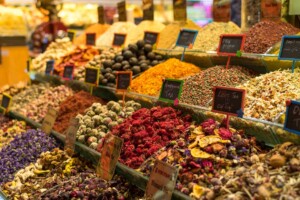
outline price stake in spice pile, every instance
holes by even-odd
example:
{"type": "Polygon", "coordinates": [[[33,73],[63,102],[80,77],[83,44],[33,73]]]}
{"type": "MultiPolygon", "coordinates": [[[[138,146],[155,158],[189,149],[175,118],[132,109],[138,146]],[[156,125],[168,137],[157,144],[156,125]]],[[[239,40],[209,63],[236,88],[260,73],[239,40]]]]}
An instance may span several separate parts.
{"type": "Polygon", "coordinates": [[[223,87],[217,86],[219,87],[214,87],[214,91],[213,102],[212,111],[215,112],[225,114],[227,115],[226,120],[226,126],[229,127],[229,116],[237,116],[242,118],[243,116],[244,105],[245,101],[245,97],[246,91],[242,89],[223,87]]]}
{"type": "Polygon", "coordinates": [[[280,51],[278,57],[279,60],[291,60],[293,61],[292,66],[292,73],[294,72],[295,64],[295,62],[300,60],[300,36],[283,36],[282,40],[281,45],[280,51]]]}
{"type": "Polygon", "coordinates": [[[54,60],[50,60],[46,62],[46,66],[45,73],[47,75],[51,75],[53,73],[54,65],[54,60]]]}
{"type": "Polygon", "coordinates": [[[181,57],[181,61],[185,60],[184,59],[184,55],[186,50],[186,48],[192,49],[193,45],[198,34],[198,31],[194,30],[184,29],[182,29],[179,34],[176,42],[176,46],[184,47],[184,49],[181,57]]]}
{"type": "Polygon", "coordinates": [[[224,34],[220,36],[220,40],[218,49],[217,50],[217,54],[221,56],[228,56],[227,64],[226,65],[226,69],[228,69],[230,62],[231,56],[236,56],[240,57],[241,55],[242,49],[243,51],[246,36],[243,34],[224,34]]]}
{"type": "Polygon", "coordinates": [[[130,71],[122,72],[124,71],[120,71],[116,73],[117,77],[116,84],[116,91],[119,92],[123,92],[123,105],[125,105],[125,93],[130,86],[132,81],[132,72],[130,71]]]}
{"type": "Polygon", "coordinates": [[[86,45],[89,46],[95,46],[96,42],[96,33],[86,33],[86,45]]]}
{"type": "Polygon", "coordinates": [[[72,65],[68,66],[65,66],[64,68],[63,75],[63,79],[66,80],[72,80],[74,75],[74,66],[70,66],[72,65]]]}
{"type": "Polygon", "coordinates": [[[126,40],[127,34],[117,33],[114,34],[113,42],[112,46],[115,47],[123,48],[126,40]]]}
{"type": "Polygon", "coordinates": [[[99,148],[101,153],[101,157],[96,170],[97,174],[102,178],[106,180],[111,180],[114,174],[117,162],[118,161],[123,144],[123,139],[120,138],[111,134],[107,134],[104,140],[104,144],[100,147],[99,148]]]}
{"type": "Polygon", "coordinates": [[[171,103],[173,103],[175,106],[178,105],[181,94],[184,81],[182,80],[169,79],[165,79],[163,82],[163,84],[160,93],[159,100],[171,103]]]}
{"type": "Polygon", "coordinates": [[[159,34],[160,33],[156,32],[145,31],[144,34],[144,39],[145,43],[149,44],[154,45],[158,43],[159,35],[159,34]]]}
{"type": "Polygon", "coordinates": [[[76,32],[74,31],[69,31],[68,30],[67,35],[71,42],[73,42],[76,35],[76,32]]]}
{"type": "Polygon", "coordinates": [[[99,70],[101,69],[92,67],[86,67],[85,70],[85,82],[90,85],[91,85],[91,94],[93,94],[93,86],[97,86],[99,81],[99,70]]]}
{"type": "Polygon", "coordinates": [[[178,174],[178,169],[166,163],[159,160],[156,160],[156,161],[152,170],[150,176],[146,189],[146,198],[150,198],[156,200],[164,199],[165,200],[170,200],[175,187],[178,174]]]}
{"type": "Polygon", "coordinates": [[[300,135],[300,102],[292,100],[288,100],[286,103],[286,113],[285,118],[284,129],[290,132],[300,135]]]}
{"type": "Polygon", "coordinates": [[[76,135],[77,131],[79,127],[79,120],[76,118],[74,118],[70,120],[70,124],[66,132],[66,136],[64,149],[68,151],[70,151],[71,155],[73,153],[75,149],[76,135]]]}
{"type": "Polygon", "coordinates": [[[0,109],[0,113],[5,114],[6,111],[8,111],[12,101],[12,97],[9,95],[4,93],[2,96],[2,99],[0,109]]]}
{"type": "Polygon", "coordinates": [[[47,113],[43,121],[41,129],[43,132],[49,135],[50,134],[58,114],[56,110],[52,108],[49,108],[47,113]]]}

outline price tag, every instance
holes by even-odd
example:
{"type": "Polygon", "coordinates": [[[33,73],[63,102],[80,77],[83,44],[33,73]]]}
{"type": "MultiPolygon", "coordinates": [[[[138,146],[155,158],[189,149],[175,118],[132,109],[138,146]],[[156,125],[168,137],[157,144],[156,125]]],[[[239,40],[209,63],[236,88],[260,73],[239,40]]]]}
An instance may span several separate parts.
{"type": "Polygon", "coordinates": [[[122,1],[118,3],[117,6],[118,9],[119,21],[122,21],[120,22],[125,21],[126,23],[127,19],[126,6],[126,1],[122,1]]]}
{"type": "Polygon", "coordinates": [[[99,68],[88,67],[86,68],[85,69],[85,82],[92,85],[98,85],[99,75],[99,68]]]}
{"type": "Polygon", "coordinates": [[[115,47],[122,47],[125,43],[127,35],[128,34],[114,33],[113,43],[112,46],[115,47]]]}
{"type": "Polygon", "coordinates": [[[279,60],[292,60],[299,61],[300,59],[300,36],[283,36],[282,40],[281,45],[280,51],[278,57],[279,60]]]}
{"type": "Polygon", "coordinates": [[[192,44],[193,45],[196,38],[198,34],[198,31],[194,30],[184,29],[182,29],[179,34],[177,39],[176,46],[180,46],[185,48],[189,48],[192,44]]]}
{"type": "Polygon", "coordinates": [[[186,0],[173,0],[173,7],[174,21],[186,21],[187,19],[187,12],[186,7],[187,9],[187,4],[186,0]]]}
{"type": "Polygon", "coordinates": [[[184,81],[182,80],[167,79],[165,80],[164,81],[161,90],[159,98],[159,100],[169,102],[174,103],[175,100],[179,100],[181,95],[183,85],[184,81]]]}
{"type": "Polygon", "coordinates": [[[4,93],[2,96],[1,107],[5,109],[5,110],[9,110],[10,104],[11,106],[12,98],[10,95],[4,93]]]}
{"type": "Polygon", "coordinates": [[[89,46],[95,46],[96,42],[96,33],[86,33],[86,45],[89,46]]]}
{"type": "Polygon", "coordinates": [[[152,170],[150,176],[146,189],[146,198],[150,198],[155,200],[159,200],[163,199],[166,200],[170,200],[175,187],[178,174],[178,169],[166,163],[159,160],[156,160],[156,161],[152,170]]]}
{"type": "Polygon", "coordinates": [[[68,30],[67,35],[71,42],[72,41],[73,42],[76,35],[76,32],[74,31],[69,31],[68,30]]]}
{"type": "Polygon", "coordinates": [[[49,108],[47,113],[43,121],[41,129],[43,132],[49,135],[50,134],[54,124],[57,117],[57,111],[55,109],[51,108],[49,108]]]}
{"type": "Polygon", "coordinates": [[[111,134],[107,134],[105,138],[105,140],[101,150],[101,157],[98,165],[96,170],[100,177],[108,181],[112,179],[116,166],[118,160],[122,149],[123,144],[123,140],[122,139],[111,134]]]}
{"type": "Polygon", "coordinates": [[[54,60],[50,60],[46,62],[46,66],[45,73],[47,75],[51,75],[53,71],[54,67],[54,60]]]}
{"type": "Polygon", "coordinates": [[[218,49],[217,50],[218,55],[231,56],[236,56],[239,51],[240,53],[243,49],[245,41],[246,36],[243,34],[223,34],[225,35],[221,35],[218,49]]]}
{"type": "Polygon", "coordinates": [[[74,66],[65,66],[64,68],[63,75],[63,79],[68,80],[72,80],[73,79],[74,71],[74,66]]]}
{"type": "Polygon", "coordinates": [[[286,114],[284,126],[284,129],[290,132],[294,133],[298,135],[300,135],[300,102],[292,100],[290,100],[286,102],[286,106],[287,106],[286,110],[286,114]]]}
{"type": "Polygon", "coordinates": [[[104,7],[100,5],[99,5],[97,9],[98,13],[98,23],[100,24],[104,24],[105,23],[104,16],[104,7]]]}
{"type": "Polygon", "coordinates": [[[143,0],[143,20],[149,20],[153,21],[154,19],[154,7],[153,0],[143,0]]]}
{"type": "Polygon", "coordinates": [[[233,116],[243,116],[239,113],[243,112],[245,99],[245,95],[246,91],[242,89],[231,88],[225,87],[216,87],[212,90],[214,90],[213,103],[212,111],[233,116]]]}
{"type": "Polygon", "coordinates": [[[132,73],[131,71],[128,71],[124,72],[117,72],[116,90],[119,91],[127,91],[128,87],[130,87],[132,79],[132,73]]]}
{"type": "Polygon", "coordinates": [[[144,39],[145,43],[153,45],[158,43],[159,35],[159,34],[160,33],[156,32],[145,31],[144,34],[144,39]]]}
{"type": "Polygon", "coordinates": [[[74,118],[70,120],[70,124],[66,132],[66,136],[64,149],[67,150],[71,150],[71,152],[74,152],[75,149],[76,135],[77,132],[79,127],[79,120],[76,118],[74,118]]]}
{"type": "Polygon", "coordinates": [[[134,18],[134,21],[135,25],[139,25],[143,20],[143,18],[134,18]]]}

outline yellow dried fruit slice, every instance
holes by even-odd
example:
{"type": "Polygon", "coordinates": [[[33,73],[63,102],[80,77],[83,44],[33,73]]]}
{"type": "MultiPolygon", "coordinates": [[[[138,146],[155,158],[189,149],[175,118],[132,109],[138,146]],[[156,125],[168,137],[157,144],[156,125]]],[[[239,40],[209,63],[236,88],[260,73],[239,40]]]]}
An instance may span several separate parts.
{"type": "Polygon", "coordinates": [[[209,145],[212,144],[220,142],[221,143],[230,143],[230,140],[221,140],[223,139],[219,136],[215,135],[208,135],[210,136],[206,136],[200,139],[199,142],[199,146],[202,148],[204,148],[209,145]]]}
{"type": "Polygon", "coordinates": [[[199,199],[202,195],[204,191],[204,189],[200,186],[196,184],[193,186],[193,191],[191,195],[192,196],[196,198],[197,199],[199,199]]]}
{"type": "Polygon", "coordinates": [[[203,151],[198,148],[193,148],[191,151],[191,155],[196,158],[200,158],[205,159],[212,157],[213,156],[203,151]]]}

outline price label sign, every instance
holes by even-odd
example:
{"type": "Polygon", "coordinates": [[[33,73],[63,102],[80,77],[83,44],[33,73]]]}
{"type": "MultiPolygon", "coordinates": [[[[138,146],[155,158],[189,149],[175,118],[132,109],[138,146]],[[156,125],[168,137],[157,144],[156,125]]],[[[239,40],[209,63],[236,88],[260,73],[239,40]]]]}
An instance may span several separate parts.
{"type": "Polygon", "coordinates": [[[156,32],[145,31],[144,34],[144,39],[145,43],[153,45],[158,43],[159,35],[159,34],[160,33],[156,32]]]}
{"type": "Polygon", "coordinates": [[[198,34],[198,31],[194,30],[184,29],[182,29],[179,34],[177,39],[176,46],[178,46],[186,48],[191,48],[192,44],[193,45],[198,34]]]}
{"type": "Polygon", "coordinates": [[[10,104],[11,106],[12,98],[10,95],[4,93],[2,96],[1,107],[6,110],[9,110],[10,104]]]}
{"type": "Polygon", "coordinates": [[[68,80],[72,80],[73,79],[74,71],[74,66],[65,66],[64,68],[63,75],[63,79],[68,80]]]}
{"type": "Polygon", "coordinates": [[[117,33],[114,34],[113,42],[112,46],[115,47],[120,47],[124,46],[126,40],[127,34],[117,33]]]}
{"type": "Polygon", "coordinates": [[[231,56],[235,56],[240,52],[243,50],[246,36],[243,34],[223,34],[225,35],[221,35],[220,38],[219,46],[217,50],[218,55],[231,56]]]}
{"type": "Polygon", "coordinates": [[[149,20],[153,21],[154,19],[154,7],[153,0],[143,0],[143,19],[145,20],[149,20]]]}
{"type": "Polygon", "coordinates": [[[75,149],[76,135],[77,132],[79,127],[79,120],[76,118],[74,118],[70,120],[70,124],[66,132],[66,136],[64,149],[67,150],[71,150],[71,152],[74,152],[75,149]]]}
{"type": "Polygon", "coordinates": [[[49,109],[43,121],[41,129],[43,132],[49,135],[50,134],[58,114],[56,110],[52,108],[49,108],[49,109]]]}
{"type": "Polygon", "coordinates": [[[99,5],[97,9],[98,13],[98,23],[100,24],[104,24],[105,23],[104,16],[104,7],[100,5],[100,7],[99,5]]]}
{"type": "Polygon", "coordinates": [[[187,19],[187,1],[185,0],[173,0],[173,9],[174,17],[174,21],[186,21],[187,19]]]}
{"type": "Polygon", "coordinates": [[[76,32],[74,31],[69,31],[68,30],[67,35],[71,42],[72,41],[73,42],[75,38],[76,34],[76,32]]]}
{"type": "Polygon", "coordinates": [[[86,33],[86,45],[89,46],[95,46],[96,42],[96,33],[86,33]]]}
{"type": "Polygon", "coordinates": [[[47,75],[51,75],[53,71],[54,67],[54,60],[50,60],[46,62],[46,66],[45,73],[47,75]]]}
{"type": "Polygon", "coordinates": [[[132,79],[132,72],[126,71],[128,72],[117,72],[116,89],[118,91],[127,91],[128,87],[130,87],[132,79]]]}
{"type": "Polygon", "coordinates": [[[126,5],[126,1],[122,1],[118,3],[117,6],[118,9],[119,21],[123,22],[122,21],[126,22],[127,20],[126,5]]]}
{"type": "Polygon", "coordinates": [[[184,81],[183,80],[167,79],[165,80],[164,80],[160,93],[159,100],[168,102],[173,103],[176,99],[179,100],[182,92],[182,89],[184,81]]]}
{"type": "Polygon", "coordinates": [[[111,134],[107,134],[105,138],[104,143],[101,149],[101,157],[98,165],[96,170],[100,177],[106,180],[111,180],[114,174],[117,162],[118,161],[123,144],[123,140],[122,139],[111,134]]]}
{"type": "Polygon", "coordinates": [[[284,129],[290,132],[300,135],[300,102],[292,100],[290,100],[286,102],[286,106],[287,106],[286,110],[286,114],[284,126],[284,129]]]}
{"type": "Polygon", "coordinates": [[[98,85],[99,75],[99,70],[100,72],[99,68],[87,67],[85,70],[85,82],[91,85],[96,85],[94,86],[98,85]]]}
{"type": "Polygon", "coordinates": [[[156,161],[152,170],[150,176],[146,189],[146,198],[150,198],[155,200],[159,200],[163,199],[166,200],[170,200],[175,187],[178,174],[178,169],[166,163],[159,160],[156,160],[156,161]]]}
{"type": "Polygon", "coordinates": [[[283,36],[282,40],[281,45],[280,51],[278,57],[279,60],[294,60],[299,61],[300,59],[300,36],[283,36]]]}
{"type": "Polygon", "coordinates": [[[214,90],[213,103],[212,111],[228,115],[234,116],[238,116],[242,115],[239,113],[243,112],[245,100],[245,97],[246,91],[242,89],[231,88],[225,87],[219,87],[219,86],[212,89],[214,90]]]}

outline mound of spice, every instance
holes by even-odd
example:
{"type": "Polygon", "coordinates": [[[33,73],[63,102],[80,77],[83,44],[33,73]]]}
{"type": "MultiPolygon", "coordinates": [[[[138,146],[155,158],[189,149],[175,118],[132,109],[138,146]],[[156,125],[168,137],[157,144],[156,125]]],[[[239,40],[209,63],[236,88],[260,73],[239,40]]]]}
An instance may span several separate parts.
{"type": "Polygon", "coordinates": [[[96,38],[100,37],[110,26],[111,25],[105,24],[94,24],[90,26],[82,33],[82,34],[74,39],[73,43],[76,45],[85,45],[86,43],[86,34],[89,33],[96,33],[96,38]]]}
{"type": "Polygon", "coordinates": [[[264,53],[271,47],[282,39],[282,36],[287,35],[292,35],[297,34],[300,30],[294,27],[291,24],[284,22],[262,21],[253,26],[246,34],[246,40],[244,48],[244,51],[250,53],[258,53],[262,54],[264,53]]]}
{"type": "Polygon", "coordinates": [[[0,150],[6,145],[14,139],[17,135],[22,133],[26,131],[27,127],[26,128],[26,123],[23,121],[11,120],[9,121],[4,123],[0,123],[0,150]]]}
{"type": "Polygon", "coordinates": [[[253,74],[248,70],[242,67],[238,66],[232,66],[227,69],[223,66],[215,66],[202,71],[198,74],[190,77],[185,80],[181,97],[180,101],[184,103],[201,106],[208,106],[208,103],[212,100],[213,96],[213,87],[218,86],[222,86],[233,87],[238,85],[248,80],[253,77],[253,74]]]}
{"type": "Polygon", "coordinates": [[[131,117],[127,118],[123,123],[119,125],[114,127],[111,132],[115,135],[120,137],[124,139],[124,144],[121,152],[120,159],[121,162],[130,167],[135,169],[139,167],[145,160],[157,151],[166,145],[172,140],[176,140],[180,137],[184,137],[186,130],[189,126],[192,120],[190,115],[183,116],[182,112],[174,109],[170,107],[154,107],[150,109],[143,108],[133,113],[131,117]]]}
{"type": "Polygon", "coordinates": [[[11,96],[14,96],[24,90],[28,88],[28,86],[26,82],[20,82],[16,84],[11,86],[9,85],[5,85],[0,88],[0,99],[2,99],[2,95],[3,93],[7,94],[11,96]]]}
{"type": "Polygon", "coordinates": [[[54,125],[53,129],[58,132],[63,134],[66,129],[68,128],[70,120],[71,119],[77,116],[77,114],[83,114],[86,109],[90,107],[93,103],[98,102],[105,105],[105,101],[101,99],[91,95],[90,93],[84,91],[80,91],[74,95],[67,98],[60,105],[58,116],[54,125]]]}
{"type": "Polygon", "coordinates": [[[149,69],[133,80],[131,86],[131,91],[139,93],[154,96],[158,95],[159,92],[162,86],[163,82],[164,79],[169,78],[179,79],[184,78],[188,76],[193,75],[199,72],[200,72],[200,68],[192,64],[187,63],[185,62],[181,62],[180,60],[172,58],[149,69]]]}
{"type": "Polygon", "coordinates": [[[294,73],[289,70],[280,71],[276,71],[256,77],[237,87],[245,89],[247,93],[246,98],[246,102],[245,106],[244,111],[245,116],[247,116],[270,121],[274,121],[281,113],[285,111],[286,107],[285,100],[292,99],[300,99],[300,70],[296,69],[294,73]]]}

